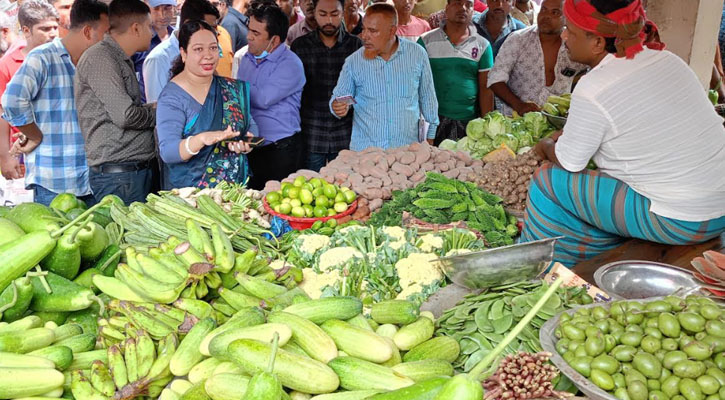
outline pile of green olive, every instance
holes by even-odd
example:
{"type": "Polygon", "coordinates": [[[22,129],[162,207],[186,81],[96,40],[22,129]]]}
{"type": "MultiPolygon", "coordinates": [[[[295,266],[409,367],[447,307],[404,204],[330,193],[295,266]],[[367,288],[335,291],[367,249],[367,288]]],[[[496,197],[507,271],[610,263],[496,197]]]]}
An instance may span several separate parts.
{"type": "Polygon", "coordinates": [[[573,369],[589,379],[595,385],[622,400],[725,400],[725,326],[723,309],[710,299],[693,295],[684,299],[673,296],[645,303],[634,301],[614,301],[608,307],[600,306],[578,309],[572,314],[563,313],[555,333],[557,339],[556,349],[573,369]]]}

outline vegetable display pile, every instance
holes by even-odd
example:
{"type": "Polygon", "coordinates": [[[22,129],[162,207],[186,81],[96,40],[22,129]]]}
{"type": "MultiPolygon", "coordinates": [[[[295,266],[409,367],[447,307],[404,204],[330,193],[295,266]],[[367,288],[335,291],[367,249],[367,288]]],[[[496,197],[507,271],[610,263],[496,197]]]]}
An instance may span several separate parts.
{"type": "MultiPolygon", "coordinates": [[[[484,357],[503,339],[503,335],[524,316],[532,305],[536,303],[547,289],[547,285],[541,282],[533,283],[524,282],[490,289],[479,295],[470,294],[455,307],[445,312],[437,321],[439,328],[438,334],[451,337],[458,341],[461,347],[461,354],[454,362],[454,367],[459,370],[468,371],[484,357]]],[[[542,351],[539,339],[539,329],[547,320],[561,311],[585,303],[591,303],[592,299],[580,288],[561,288],[546,303],[529,325],[523,328],[521,335],[512,341],[505,349],[506,354],[521,351],[534,353],[542,351]]]]}
{"type": "Polygon", "coordinates": [[[487,163],[479,174],[470,173],[467,180],[473,182],[483,189],[502,198],[504,207],[515,211],[523,212],[526,206],[526,201],[530,182],[533,174],[541,163],[540,159],[533,151],[529,151],[514,158],[510,158],[500,161],[487,163]]]}
{"type": "Polygon", "coordinates": [[[555,391],[552,382],[560,373],[554,366],[548,363],[551,353],[540,352],[535,354],[520,352],[515,354],[509,354],[500,363],[496,373],[485,381],[484,386],[486,390],[484,399],[503,399],[520,400],[550,398],[564,398],[573,396],[572,393],[555,391]]]}
{"type": "Polygon", "coordinates": [[[231,236],[230,240],[234,248],[240,252],[256,246],[266,253],[276,254],[275,244],[271,241],[264,239],[262,235],[269,232],[267,227],[263,227],[254,222],[246,221],[233,213],[226,210],[209,195],[205,194],[195,197],[193,204],[171,192],[164,192],[159,195],[151,194],[147,195],[147,203],[133,203],[128,207],[116,204],[111,209],[111,215],[114,221],[124,229],[123,239],[127,244],[135,246],[155,246],[172,235],[186,241],[188,235],[186,221],[190,219],[199,224],[202,228],[211,229],[212,225],[218,224],[224,233],[231,236]]]}
{"type": "Polygon", "coordinates": [[[555,333],[559,339],[555,346],[557,350],[573,369],[590,380],[593,384],[622,400],[667,399],[683,399],[687,400],[720,399],[725,393],[725,324],[723,320],[723,309],[710,299],[693,295],[684,299],[673,296],[645,303],[634,301],[614,301],[607,307],[580,308],[569,314],[563,314],[555,333]]]}
{"type": "Polygon", "coordinates": [[[466,128],[467,136],[455,143],[451,140],[441,143],[441,147],[453,150],[455,144],[455,150],[468,152],[475,159],[480,159],[498,149],[503,149],[512,155],[519,153],[524,153],[529,150],[541,139],[553,132],[553,128],[548,122],[545,116],[538,112],[530,112],[521,117],[509,118],[497,111],[486,114],[483,118],[478,118],[469,122],[466,128]]]}
{"type": "Polygon", "coordinates": [[[401,223],[402,211],[408,212],[418,219],[437,224],[445,224],[458,221],[464,221],[469,228],[481,232],[485,239],[488,246],[492,247],[513,244],[513,237],[519,233],[516,224],[516,218],[506,213],[499,197],[483,191],[473,184],[453,179],[434,173],[428,173],[424,182],[414,188],[395,193],[392,200],[384,204],[380,210],[373,214],[368,222],[374,226],[399,226],[401,223]]]}
{"type": "Polygon", "coordinates": [[[482,248],[483,244],[472,232],[461,229],[418,235],[416,231],[395,226],[379,228],[351,226],[339,230],[329,237],[317,234],[302,233],[295,239],[287,259],[290,264],[302,268],[304,278],[298,286],[313,298],[340,295],[349,295],[361,298],[366,305],[385,299],[407,299],[421,302],[447,282],[436,260],[440,256],[454,252],[470,251],[482,248]]]}
{"type": "MultiPolygon", "coordinates": [[[[410,145],[387,150],[376,148],[369,148],[361,152],[342,150],[337,158],[321,169],[319,174],[313,171],[301,170],[284,180],[292,182],[297,176],[302,175],[309,179],[317,177],[338,185],[350,188],[361,197],[358,210],[355,214],[354,219],[363,219],[367,214],[380,208],[385,200],[391,199],[393,191],[408,189],[423,181],[427,172],[438,172],[449,178],[466,177],[472,172],[479,172],[483,165],[482,160],[473,160],[467,153],[460,151],[451,151],[432,146],[426,143],[414,143],[410,145]]],[[[270,181],[265,188],[266,192],[280,190],[280,182],[270,181]]]]}

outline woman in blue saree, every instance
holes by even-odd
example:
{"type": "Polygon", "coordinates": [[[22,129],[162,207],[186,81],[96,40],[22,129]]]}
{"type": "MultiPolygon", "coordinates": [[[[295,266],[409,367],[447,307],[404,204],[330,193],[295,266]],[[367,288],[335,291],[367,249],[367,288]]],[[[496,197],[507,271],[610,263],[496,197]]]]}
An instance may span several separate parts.
{"type": "Polygon", "coordinates": [[[242,140],[242,136],[252,136],[258,131],[249,111],[249,88],[246,82],[221,77],[213,75],[220,57],[216,34],[212,27],[203,21],[189,21],[180,28],[178,39],[181,54],[172,67],[172,78],[160,95],[157,106],[157,131],[160,156],[164,162],[163,189],[168,189],[191,186],[204,187],[214,187],[220,181],[244,183],[250,174],[246,155],[252,148],[242,140]]]}

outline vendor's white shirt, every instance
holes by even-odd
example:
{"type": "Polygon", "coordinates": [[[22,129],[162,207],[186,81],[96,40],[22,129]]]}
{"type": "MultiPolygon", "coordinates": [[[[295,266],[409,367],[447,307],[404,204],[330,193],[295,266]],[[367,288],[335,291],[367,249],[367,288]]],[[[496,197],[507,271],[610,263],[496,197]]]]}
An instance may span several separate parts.
{"type": "Polygon", "coordinates": [[[592,157],[602,172],[622,181],[651,201],[650,211],[661,216],[687,221],[705,221],[725,215],[725,131],[722,118],[717,115],[705,92],[693,71],[677,56],[670,52],[645,49],[630,60],[609,55],[597,66],[580,80],[573,94],[567,123],[563,134],[556,144],[556,156],[563,167],[572,172],[582,171],[592,157]]]}

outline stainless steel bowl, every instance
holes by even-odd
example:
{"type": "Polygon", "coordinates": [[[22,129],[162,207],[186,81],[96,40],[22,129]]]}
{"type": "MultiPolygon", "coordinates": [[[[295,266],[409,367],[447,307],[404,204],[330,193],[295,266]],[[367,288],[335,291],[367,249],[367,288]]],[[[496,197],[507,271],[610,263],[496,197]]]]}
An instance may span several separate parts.
{"type": "Polygon", "coordinates": [[[541,113],[546,117],[549,122],[554,128],[558,130],[563,129],[564,126],[567,120],[567,118],[565,117],[557,116],[544,112],[541,113]]]}
{"type": "Polygon", "coordinates": [[[551,263],[553,256],[554,244],[558,238],[552,238],[495,248],[486,250],[439,258],[444,273],[452,281],[461,286],[472,289],[481,289],[505,284],[533,279],[543,272],[551,263]]]}
{"type": "Polygon", "coordinates": [[[594,275],[595,284],[615,299],[639,299],[669,295],[676,292],[680,297],[699,292],[701,286],[695,279],[690,272],[682,268],[667,264],[648,261],[628,260],[609,263],[599,268],[594,275]]]}

